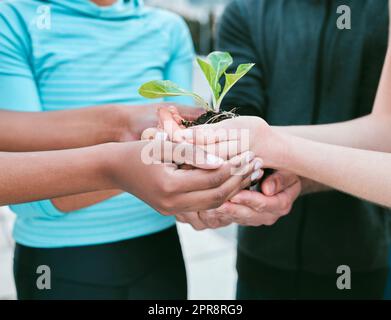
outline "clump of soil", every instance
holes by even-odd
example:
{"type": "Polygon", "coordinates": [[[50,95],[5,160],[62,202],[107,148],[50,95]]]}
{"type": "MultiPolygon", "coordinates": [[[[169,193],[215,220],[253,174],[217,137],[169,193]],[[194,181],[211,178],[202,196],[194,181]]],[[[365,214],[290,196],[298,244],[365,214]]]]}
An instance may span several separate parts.
{"type": "Polygon", "coordinates": [[[199,125],[208,124],[218,123],[219,122],[237,117],[239,116],[233,110],[228,112],[227,111],[219,112],[207,111],[207,112],[203,114],[194,121],[192,121],[182,120],[182,125],[183,125],[187,128],[199,125]]]}

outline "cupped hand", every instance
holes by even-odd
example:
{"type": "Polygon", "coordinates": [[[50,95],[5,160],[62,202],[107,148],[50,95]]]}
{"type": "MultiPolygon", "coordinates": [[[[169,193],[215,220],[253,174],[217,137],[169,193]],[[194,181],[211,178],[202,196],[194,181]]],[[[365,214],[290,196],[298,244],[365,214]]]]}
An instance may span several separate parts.
{"type": "Polygon", "coordinates": [[[200,231],[207,229],[215,229],[223,227],[230,225],[234,221],[227,215],[221,214],[214,209],[210,209],[212,210],[208,210],[196,212],[190,212],[176,215],[176,220],[181,223],[190,224],[195,230],[200,231]]]}
{"type": "Polygon", "coordinates": [[[108,173],[116,186],[135,195],[163,214],[168,215],[212,209],[220,206],[262,175],[261,162],[255,159],[251,152],[244,153],[227,161],[207,153],[202,149],[189,144],[176,144],[166,141],[153,140],[130,143],[116,144],[112,147],[121,149],[112,154],[119,154],[108,165],[108,173]],[[185,163],[195,168],[183,170],[179,167],[185,163]]]}
{"type": "Polygon", "coordinates": [[[195,230],[213,229],[222,227],[234,223],[244,226],[260,226],[264,225],[269,226],[274,224],[281,218],[290,212],[294,202],[300,194],[302,189],[301,183],[301,179],[295,175],[287,172],[278,171],[273,174],[264,180],[260,187],[262,192],[244,190],[235,195],[231,200],[224,203],[223,205],[216,209],[179,215],[176,219],[180,222],[191,224],[195,230]]]}
{"type": "Polygon", "coordinates": [[[201,146],[215,145],[216,143],[229,142],[237,142],[231,145],[236,148],[230,151],[231,154],[239,154],[247,150],[252,151],[264,161],[266,167],[272,167],[279,162],[277,158],[281,157],[281,151],[284,147],[280,139],[280,134],[276,132],[262,119],[258,117],[246,116],[242,116],[212,124],[196,126],[191,128],[176,131],[177,140],[186,141],[201,146]]]}
{"type": "Polygon", "coordinates": [[[274,224],[282,217],[288,214],[291,210],[293,204],[301,192],[301,182],[300,178],[293,174],[281,171],[277,171],[266,179],[261,185],[261,192],[257,191],[250,191],[244,190],[239,193],[228,202],[216,210],[218,213],[230,216],[235,223],[246,226],[258,226],[265,225],[269,226],[274,224]]]}
{"type": "Polygon", "coordinates": [[[125,142],[130,141],[140,140],[144,131],[149,128],[155,128],[161,126],[160,110],[175,110],[176,117],[190,121],[194,120],[200,116],[203,112],[203,109],[189,106],[179,105],[171,103],[162,103],[158,104],[150,104],[138,106],[118,106],[117,108],[120,122],[119,127],[123,128],[120,134],[119,141],[125,142]]]}

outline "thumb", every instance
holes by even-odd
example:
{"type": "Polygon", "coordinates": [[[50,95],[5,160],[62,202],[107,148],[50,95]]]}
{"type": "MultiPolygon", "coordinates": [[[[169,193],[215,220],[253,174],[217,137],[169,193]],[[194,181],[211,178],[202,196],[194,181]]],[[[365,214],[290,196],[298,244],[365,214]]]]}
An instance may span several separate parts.
{"type": "Polygon", "coordinates": [[[298,176],[289,172],[283,171],[277,171],[265,179],[261,185],[261,189],[263,194],[267,196],[273,196],[283,191],[288,188],[294,184],[299,180],[298,176]]]}
{"type": "Polygon", "coordinates": [[[185,106],[177,106],[177,110],[180,116],[184,119],[190,121],[195,120],[204,113],[204,109],[200,108],[191,107],[185,106]]]}

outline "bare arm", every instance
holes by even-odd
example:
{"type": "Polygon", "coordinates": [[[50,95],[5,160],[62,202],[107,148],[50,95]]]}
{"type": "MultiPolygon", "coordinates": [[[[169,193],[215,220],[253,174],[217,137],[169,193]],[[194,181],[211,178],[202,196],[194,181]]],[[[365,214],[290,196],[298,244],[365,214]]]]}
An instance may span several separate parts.
{"type": "Polygon", "coordinates": [[[306,126],[274,127],[280,132],[290,134],[315,141],[356,148],[377,151],[382,151],[391,152],[391,146],[386,139],[381,138],[390,136],[391,128],[391,115],[387,114],[376,114],[374,113],[364,117],[349,121],[340,123],[333,124],[306,126]]]}
{"type": "Polygon", "coordinates": [[[179,149],[185,153],[175,152],[176,145],[170,142],[156,141],[150,142],[140,141],[127,143],[111,143],[91,147],[58,151],[22,153],[0,153],[0,205],[12,204],[38,200],[70,194],[117,188],[133,194],[164,214],[174,214],[186,211],[203,210],[220,206],[227,199],[251,183],[251,175],[255,169],[255,163],[254,156],[246,153],[225,162],[212,155],[208,155],[203,149],[188,145],[181,145],[179,149]],[[191,170],[183,170],[173,163],[188,164],[195,167],[191,170]],[[247,173],[243,175],[232,175],[235,169],[247,173]],[[145,147],[151,150],[161,151],[145,155],[145,147]]]}
{"type": "Polygon", "coordinates": [[[284,134],[278,137],[280,149],[271,152],[276,152],[273,161],[275,166],[290,170],[299,175],[312,179],[340,190],[386,206],[391,207],[391,144],[391,51],[389,48],[387,55],[373,111],[371,115],[366,117],[341,124],[322,126],[311,126],[299,128],[300,135],[313,140],[319,140],[326,143],[322,143],[284,134]],[[353,148],[368,149],[361,150],[353,148]],[[339,144],[334,145],[328,143],[339,144]]]}
{"type": "MultiPolygon", "coordinates": [[[[57,150],[81,147],[110,142],[138,140],[143,130],[148,127],[156,126],[157,122],[156,112],[159,105],[141,106],[120,106],[110,105],[62,111],[48,112],[17,112],[0,110],[0,151],[36,151],[57,150]]],[[[75,195],[52,199],[53,204],[61,211],[69,212],[98,203],[121,193],[121,190],[107,190],[98,192],[91,192],[84,194],[71,193],[75,195]]],[[[184,117],[195,118],[199,113],[199,109],[179,107],[184,117]]]]}
{"type": "Polygon", "coordinates": [[[291,171],[301,176],[304,176],[337,189],[354,195],[367,200],[391,207],[391,174],[391,154],[379,152],[355,149],[316,142],[292,136],[283,136],[283,148],[275,154],[276,161],[272,160],[270,165],[291,171]],[[285,151],[281,155],[281,150],[285,151]]]}
{"type": "Polygon", "coordinates": [[[11,153],[1,152],[0,155],[0,192],[1,196],[0,205],[12,204],[32,201],[72,194],[101,190],[114,187],[103,177],[102,168],[105,148],[102,146],[81,149],[77,149],[60,151],[38,152],[26,153],[11,153]]]}
{"type": "Polygon", "coordinates": [[[280,136],[277,141],[281,138],[280,151],[276,150],[274,164],[302,176],[312,179],[340,190],[386,206],[391,207],[391,157],[391,51],[389,48],[387,55],[372,115],[363,118],[342,124],[323,126],[311,126],[304,128],[306,137],[312,139],[315,135],[320,141],[349,146],[346,147],[317,142],[293,136],[285,135],[280,136]],[[355,148],[368,149],[373,151],[354,149],[355,148]]]}
{"type": "Polygon", "coordinates": [[[72,110],[49,112],[19,112],[0,110],[0,150],[12,152],[44,151],[83,147],[108,142],[118,141],[125,132],[126,128],[125,123],[121,118],[121,112],[119,107],[111,106],[101,106],[72,110]]]}
{"type": "MultiPolygon", "coordinates": [[[[123,107],[109,106],[99,106],[73,110],[50,112],[17,112],[0,110],[0,150],[5,151],[36,151],[57,150],[82,147],[108,142],[118,141],[130,134],[127,125],[125,117],[125,110],[123,107]]],[[[61,211],[66,212],[82,208],[106,199],[121,192],[122,191],[104,191],[71,196],[55,199],[51,202],[61,211]]]]}

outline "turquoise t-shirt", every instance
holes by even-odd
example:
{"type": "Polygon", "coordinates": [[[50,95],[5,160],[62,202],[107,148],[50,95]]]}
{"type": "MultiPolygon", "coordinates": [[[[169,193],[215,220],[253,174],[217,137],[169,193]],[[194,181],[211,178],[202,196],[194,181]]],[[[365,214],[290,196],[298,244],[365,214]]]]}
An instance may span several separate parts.
{"type": "MultiPolygon", "coordinates": [[[[183,20],[175,14],[159,9],[146,7],[140,0],[119,0],[112,6],[102,8],[87,0],[15,0],[0,2],[0,108],[21,111],[49,111],[78,108],[95,105],[116,104],[136,105],[150,103],[138,95],[137,89],[144,82],[155,79],[168,79],[176,82],[187,89],[191,89],[192,67],[194,52],[190,34],[183,20]]],[[[65,214],[59,211],[47,200],[11,206],[12,210],[18,215],[13,233],[17,242],[24,245],[43,248],[86,245],[112,242],[146,235],[166,229],[175,223],[173,218],[163,216],[136,197],[125,193],[87,208],[65,214]]],[[[175,102],[192,103],[188,99],[174,98],[175,102]]]]}

